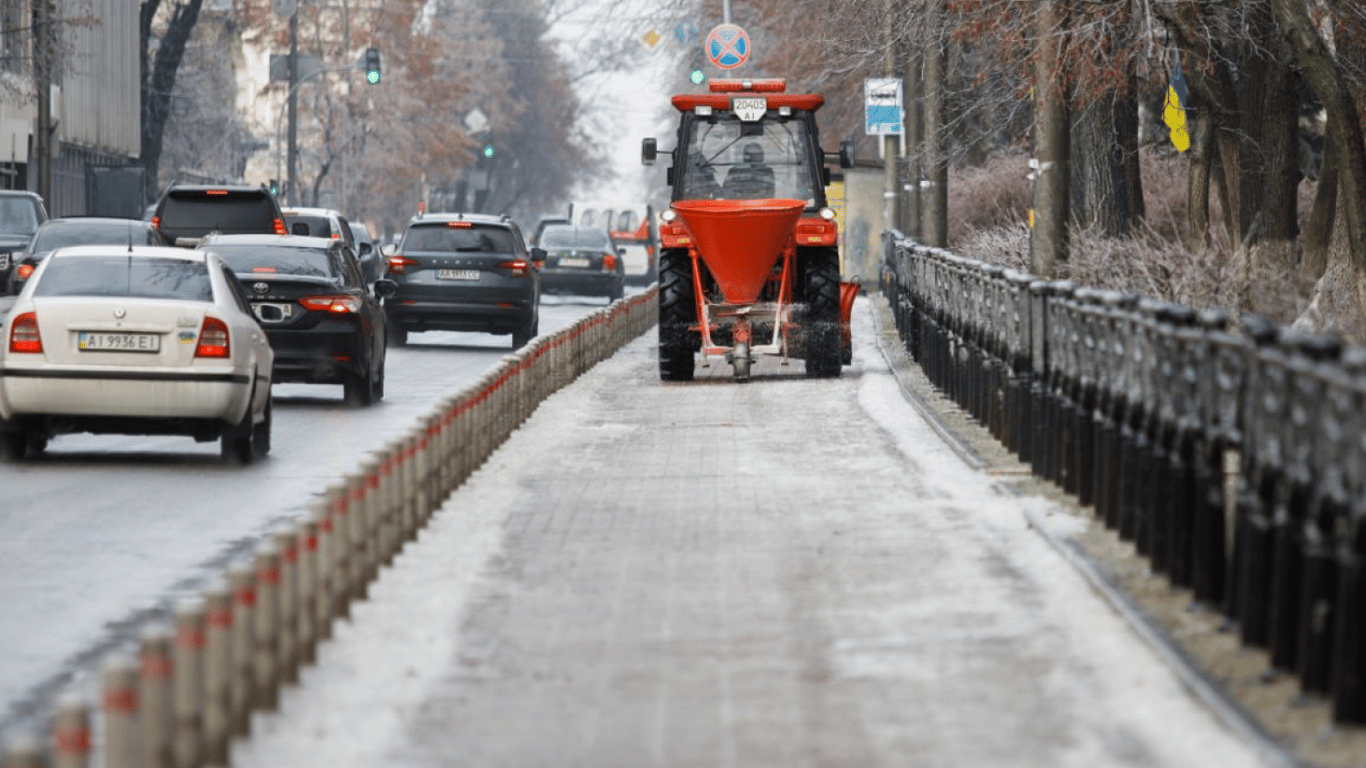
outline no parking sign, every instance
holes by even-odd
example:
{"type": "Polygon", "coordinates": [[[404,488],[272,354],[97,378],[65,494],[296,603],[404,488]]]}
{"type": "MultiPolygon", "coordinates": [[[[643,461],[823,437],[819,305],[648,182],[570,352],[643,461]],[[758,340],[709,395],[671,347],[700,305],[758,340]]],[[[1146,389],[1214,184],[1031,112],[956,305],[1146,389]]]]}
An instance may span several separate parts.
{"type": "Polygon", "coordinates": [[[751,49],[750,39],[745,29],[733,24],[721,24],[711,30],[705,42],[705,47],[709,61],[718,68],[730,70],[738,67],[748,60],[751,49]]]}

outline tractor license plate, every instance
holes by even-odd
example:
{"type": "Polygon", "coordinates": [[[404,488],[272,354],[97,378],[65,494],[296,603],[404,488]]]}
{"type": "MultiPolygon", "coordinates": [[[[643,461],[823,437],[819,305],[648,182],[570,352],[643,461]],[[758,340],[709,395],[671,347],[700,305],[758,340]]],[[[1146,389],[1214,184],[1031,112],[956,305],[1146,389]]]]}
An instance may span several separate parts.
{"type": "Polygon", "coordinates": [[[751,122],[760,120],[767,111],[766,98],[760,97],[736,97],[731,99],[731,109],[742,122],[751,122]]]}

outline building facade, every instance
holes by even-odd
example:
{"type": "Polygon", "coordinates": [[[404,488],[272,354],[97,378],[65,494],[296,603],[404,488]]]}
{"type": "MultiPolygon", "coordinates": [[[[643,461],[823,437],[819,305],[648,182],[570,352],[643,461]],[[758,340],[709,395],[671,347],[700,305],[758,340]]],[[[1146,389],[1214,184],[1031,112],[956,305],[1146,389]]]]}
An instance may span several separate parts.
{"type": "Polygon", "coordinates": [[[44,195],[51,216],[93,213],[91,195],[92,179],[106,169],[138,165],[141,137],[141,96],[137,0],[3,0],[0,4],[0,188],[35,190],[44,195]],[[46,116],[51,187],[47,189],[38,153],[45,148],[38,131],[46,116]],[[38,36],[45,22],[51,33],[52,66],[44,70],[38,36]],[[36,91],[43,81],[50,80],[49,97],[45,106],[36,91]]]}

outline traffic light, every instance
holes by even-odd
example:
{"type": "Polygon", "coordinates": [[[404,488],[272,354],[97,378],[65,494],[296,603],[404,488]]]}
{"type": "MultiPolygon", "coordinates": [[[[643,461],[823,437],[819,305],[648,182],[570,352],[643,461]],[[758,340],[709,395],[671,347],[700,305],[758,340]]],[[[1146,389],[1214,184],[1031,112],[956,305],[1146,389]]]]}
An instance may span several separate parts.
{"type": "Polygon", "coordinates": [[[363,62],[363,66],[365,73],[365,79],[370,84],[378,84],[381,80],[381,57],[380,50],[374,47],[370,47],[365,50],[363,62]]]}
{"type": "Polygon", "coordinates": [[[485,158],[492,159],[495,152],[493,144],[491,142],[486,144],[483,148],[482,153],[485,158]]]}
{"type": "Polygon", "coordinates": [[[279,196],[279,180],[272,177],[269,181],[269,191],[272,196],[279,196]]]}

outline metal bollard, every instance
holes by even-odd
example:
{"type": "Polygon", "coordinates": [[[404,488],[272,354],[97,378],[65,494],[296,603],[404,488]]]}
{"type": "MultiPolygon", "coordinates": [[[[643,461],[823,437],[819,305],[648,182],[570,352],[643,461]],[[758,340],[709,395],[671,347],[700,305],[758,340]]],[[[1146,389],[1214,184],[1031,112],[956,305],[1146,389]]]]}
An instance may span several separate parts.
{"type": "Polygon", "coordinates": [[[172,703],[174,670],[172,654],[172,634],[160,627],[145,631],[140,640],[138,655],[139,680],[138,693],[140,736],[140,764],[146,768],[171,768],[172,703]]]}
{"type": "Polygon", "coordinates": [[[273,543],[279,557],[279,583],[276,593],[276,609],[277,619],[276,640],[277,686],[297,681],[299,636],[298,586],[300,561],[299,528],[295,526],[276,532],[273,538],[273,543]]]}
{"type": "Polygon", "coordinates": [[[228,568],[228,580],[232,598],[232,629],[230,635],[231,657],[229,722],[231,735],[242,737],[250,734],[250,709],[255,698],[255,680],[253,647],[255,638],[254,621],[256,597],[255,574],[250,561],[237,561],[228,568]]]}
{"type": "Polygon", "coordinates": [[[203,600],[192,600],[177,605],[174,615],[172,717],[171,746],[172,764],[177,768],[195,768],[200,765],[202,740],[203,683],[205,674],[206,630],[206,606],[203,600]]]}
{"type": "MultiPolygon", "coordinates": [[[[1338,570],[1339,576],[1336,598],[1338,613],[1334,628],[1331,692],[1334,722],[1345,724],[1366,724],[1366,634],[1363,630],[1363,623],[1366,619],[1366,569],[1363,565],[1363,552],[1345,550],[1339,554],[1338,570]]],[[[1355,511],[1359,516],[1361,509],[1355,511]]]]}
{"type": "Polygon", "coordinates": [[[226,583],[218,583],[205,590],[204,595],[206,635],[205,642],[202,709],[203,717],[202,763],[219,766],[227,764],[229,740],[232,732],[233,672],[234,668],[233,649],[234,610],[231,591],[226,583]]]}
{"type": "Polygon", "coordinates": [[[315,501],[304,518],[299,523],[297,538],[298,563],[295,576],[295,589],[294,602],[295,618],[293,630],[294,636],[294,679],[298,678],[298,668],[313,661],[315,657],[316,629],[318,618],[318,603],[321,591],[319,579],[320,557],[319,518],[327,513],[315,501]]]}
{"type": "Polygon", "coordinates": [[[65,693],[57,700],[51,726],[51,768],[86,768],[90,765],[92,748],[91,707],[86,698],[74,693],[65,693]]]}
{"type": "Polygon", "coordinates": [[[273,711],[278,703],[279,684],[278,669],[278,643],[280,624],[278,607],[281,578],[280,553],[272,542],[258,547],[253,560],[255,599],[252,620],[251,668],[252,672],[252,708],[273,711]]]}
{"type": "Polygon", "coordinates": [[[115,654],[105,661],[101,676],[101,693],[103,724],[102,768],[135,768],[141,760],[139,737],[139,675],[137,663],[131,658],[122,654],[115,654]]]}

